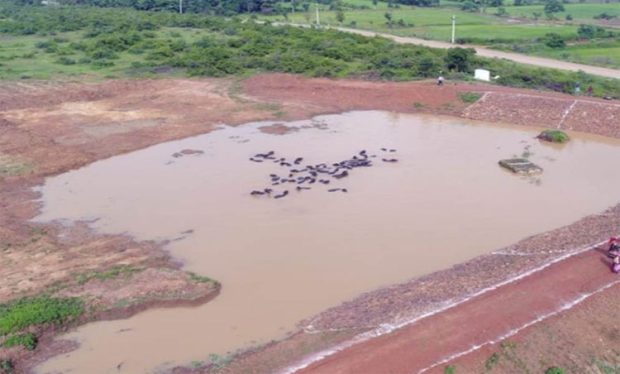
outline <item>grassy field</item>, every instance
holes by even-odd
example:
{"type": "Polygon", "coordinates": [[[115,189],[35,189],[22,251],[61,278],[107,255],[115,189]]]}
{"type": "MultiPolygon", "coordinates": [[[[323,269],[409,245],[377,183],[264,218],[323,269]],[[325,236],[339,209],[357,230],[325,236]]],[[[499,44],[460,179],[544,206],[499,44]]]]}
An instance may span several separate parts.
{"type": "MultiPolygon", "coordinates": [[[[620,3],[578,3],[574,4],[563,4],[566,11],[555,14],[558,19],[564,20],[569,13],[572,17],[574,22],[585,23],[599,23],[593,17],[598,15],[604,12],[610,15],[614,15],[620,18],[620,3]]],[[[544,14],[543,5],[528,5],[526,6],[506,6],[505,8],[508,15],[512,17],[532,18],[534,13],[544,14]]],[[[488,8],[486,12],[493,14],[497,12],[497,8],[488,8]]]]}
{"type": "MultiPolygon", "coordinates": [[[[60,76],[84,79],[118,78],[136,76],[149,77],[149,70],[141,66],[145,63],[145,55],[128,51],[118,52],[119,58],[110,66],[95,66],[88,61],[93,61],[85,52],[66,47],[82,40],[83,32],[65,32],[56,36],[40,35],[13,36],[0,34],[0,79],[49,79],[60,76]],[[57,41],[57,52],[52,53],[41,46],[52,41],[57,41]]],[[[208,33],[204,30],[169,27],[154,31],[155,39],[181,39],[188,43],[192,43],[208,33]]]]}
{"type": "MultiPolygon", "coordinates": [[[[348,10],[344,12],[346,18],[342,24],[337,21],[335,11],[324,10],[320,11],[321,23],[327,25],[335,25],[352,26],[358,28],[390,33],[401,36],[412,36],[436,40],[450,41],[452,15],[456,15],[457,23],[457,38],[468,38],[477,43],[514,42],[539,38],[550,32],[556,33],[568,37],[577,37],[577,25],[523,24],[504,24],[504,19],[487,14],[465,12],[449,8],[415,8],[403,6],[396,9],[389,9],[381,5],[378,9],[348,10]],[[385,15],[389,10],[392,14],[394,25],[389,26],[385,15]],[[398,24],[401,19],[404,26],[398,24]]],[[[288,15],[288,21],[299,23],[306,23],[314,21],[314,13],[312,8],[309,13],[298,13],[288,15]]],[[[279,16],[265,18],[274,20],[285,21],[284,17],[279,16]]]]}

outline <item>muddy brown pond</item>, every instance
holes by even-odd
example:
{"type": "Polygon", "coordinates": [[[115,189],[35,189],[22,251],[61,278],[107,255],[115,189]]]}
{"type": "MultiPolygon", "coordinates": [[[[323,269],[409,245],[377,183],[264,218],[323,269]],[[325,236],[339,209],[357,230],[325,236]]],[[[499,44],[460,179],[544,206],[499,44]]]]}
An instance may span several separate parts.
{"type": "Polygon", "coordinates": [[[36,221],[61,221],[92,220],[92,227],[103,233],[128,233],[141,240],[172,240],[166,249],[186,264],[186,269],[219,280],[224,288],[216,299],[200,307],[149,310],[126,320],[93,322],[61,337],[79,341],[80,349],[50,360],[37,368],[39,373],[116,373],[120,362],[124,373],[141,373],[201,360],[284,337],[300,321],[363,292],[436,271],[515,242],[527,236],[569,224],[586,215],[599,212],[620,201],[620,174],[609,172],[620,158],[620,142],[574,134],[571,142],[563,146],[551,146],[534,139],[537,129],[498,126],[452,118],[369,111],[330,115],[285,124],[298,130],[281,135],[267,134],[259,129],[274,122],[221,128],[209,134],[163,144],[105,160],[47,180],[41,188],[45,208],[36,221]],[[304,164],[331,163],[346,159],[364,149],[381,157],[381,147],[396,149],[397,164],[374,161],[374,167],[351,170],[350,175],[326,186],[315,184],[311,190],[291,193],[282,199],[249,196],[252,190],[267,187],[270,173],[282,173],[281,167],[271,162],[257,163],[247,160],[254,154],[271,150],[284,157],[304,157],[304,164]],[[497,160],[524,154],[545,170],[541,176],[527,178],[513,175],[498,166],[497,160]],[[205,152],[172,157],[184,148],[205,152]],[[348,193],[327,193],[333,187],[347,188],[348,193]]]}

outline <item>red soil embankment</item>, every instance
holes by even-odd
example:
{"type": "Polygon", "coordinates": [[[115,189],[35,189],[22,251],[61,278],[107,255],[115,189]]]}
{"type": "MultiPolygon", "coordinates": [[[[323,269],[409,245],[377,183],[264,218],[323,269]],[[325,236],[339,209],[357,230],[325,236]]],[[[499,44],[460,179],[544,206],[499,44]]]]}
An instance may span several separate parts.
{"type": "MultiPolygon", "coordinates": [[[[489,292],[448,310],[424,319],[388,335],[382,336],[354,346],[342,352],[326,358],[299,372],[304,374],[385,373],[415,373],[427,369],[431,372],[443,372],[445,363],[481,346],[500,342],[541,319],[552,316],[583,297],[620,281],[601,261],[602,255],[597,251],[590,251],[552,265],[548,269],[533,274],[523,279],[489,292]]],[[[612,292],[617,292],[618,286],[613,286],[612,292]]]]}

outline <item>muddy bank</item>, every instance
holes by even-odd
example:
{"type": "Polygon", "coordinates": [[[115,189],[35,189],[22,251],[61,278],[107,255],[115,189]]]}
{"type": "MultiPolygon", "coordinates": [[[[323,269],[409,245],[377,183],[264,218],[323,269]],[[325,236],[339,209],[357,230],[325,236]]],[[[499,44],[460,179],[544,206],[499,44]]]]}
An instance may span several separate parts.
{"type": "MultiPolygon", "coordinates": [[[[172,304],[181,299],[200,299],[213,292],[214,288],[195,281],[161,249],[163,243],[137,242],[127,237],[98,235],[81,226],[37,225],[28,222],[38,213],[37,193],[31,190],[43,181],[44,177],[59,174],[95,161],[162,142],[208,132],[218,123],[237,124],[255,120],[308,118],[312,115],[358,109],[383,109],[404,112],[422,112],[461,115],[466,107],[457,94],[462,91],[521,93],[564,100],[574,100],[569,95],[547,94],[483,85],[449,84],[438,89],[431,82],[411,83],[390,83],[309,79],[277,74],[256,76],[240,83],[232,80],[204,79],[117,81],[89,84],[61,83],[11,83],[0,88],[0,247],[2,255],[0,259],[0,303],[23,296],[39,294],[58,284],[67,286],[55,292],[83,297],[98,310],[117,309],[120,316],[146,301],[133,299],[146,290],[156,299],[172,304]],[[102,273],[119,266],[140,269],[120,278],[100,281],[95,278],[81,285],[76,276],[92,273],[102,273]]],[[[296,352],[308,353],[358,332],[354,327],[340,334],[326,333],[314,334],[311,340],[315,345],[297,345],[296,352]]],[[[345,312],[344,327],[348,329],[359,324],[367,328],[376,319],[354,317],[352,312],[345,312]]],[[[30,362],[37,360],[29,353],[1,350],[0,357],[17,357],[30,362]]],[[[601,120],[599,134],[613,136],[616,130],[601,120]]],[[[317,322],[317,326],[330,326],[333,322],[329,310],[317,322]]],[[[492,103],[485,100],[476,106],[480,119],[485,119],[485,108],[492,103]]],[[[533,122],[540,124],[550,117],[542,113],[533,122]]],[[[507,101],[503,104],[521,108],[519,101],[507,101]]],[[[378,314],[386,306],[378,304],[373,310],[378,314]]],[[[45,350],[47,340],[42,339],[41,352],[45,350]]],[[[370,303],[373,297],[366,295],[361,298],[370,303]]],[[[498,119],[508,122],[520,116],[498,119]]],[[[269,349],[280,350],[283,345],[275,345],[269,349]]],[[[405,302],[401,302],[404,307],[414,310],[405,302]]],[[[488,110],[488,119],[496,120],[488,110]]]]}

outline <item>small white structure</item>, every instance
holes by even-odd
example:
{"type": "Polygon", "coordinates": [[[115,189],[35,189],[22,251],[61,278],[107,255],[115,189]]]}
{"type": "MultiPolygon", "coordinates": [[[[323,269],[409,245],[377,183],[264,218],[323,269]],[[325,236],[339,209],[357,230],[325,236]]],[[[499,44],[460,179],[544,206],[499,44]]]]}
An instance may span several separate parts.
{"type": "Polygon", "coordinates": [[[490,71],[485,69],[475,69],[474,78],[480,80],[486,81],[490,81],[490,71]]]}

